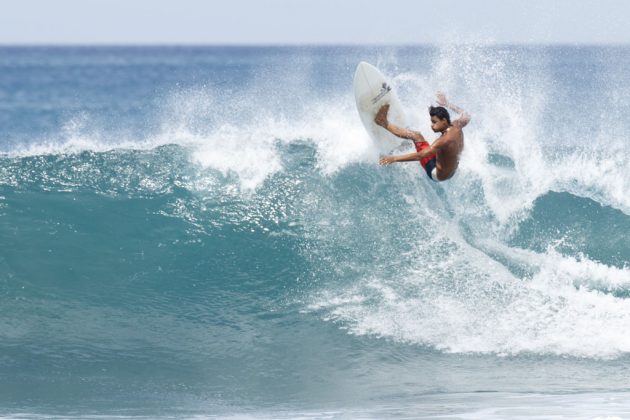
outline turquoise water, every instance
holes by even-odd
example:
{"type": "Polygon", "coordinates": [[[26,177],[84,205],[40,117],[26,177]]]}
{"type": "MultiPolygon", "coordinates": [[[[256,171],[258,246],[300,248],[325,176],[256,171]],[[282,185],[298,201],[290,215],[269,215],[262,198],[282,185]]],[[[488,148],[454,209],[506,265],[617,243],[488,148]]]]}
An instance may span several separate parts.
{"type": "Polygon", "coordinates": [[[569,418],[628,417],[630,353],[630,103],[629,48],[616,47],[456,46],[372,49],[343,47],[0,48],[0,414],[7,418],[172,417],[291,418],[569,418]],[[390,76],[408,113],[409,125],[431,135],[426,108],[439,88],[472,114],[459,172],[449,183],[431,184],[416,163],[382,167],[356,113],[351,88],[354,66],[361,60],[372,62],[390,76]]]}

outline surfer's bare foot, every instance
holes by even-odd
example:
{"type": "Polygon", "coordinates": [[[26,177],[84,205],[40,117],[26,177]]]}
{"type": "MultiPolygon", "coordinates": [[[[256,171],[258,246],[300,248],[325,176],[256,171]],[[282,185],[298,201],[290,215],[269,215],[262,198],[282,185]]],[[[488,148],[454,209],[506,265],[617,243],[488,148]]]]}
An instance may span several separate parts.
{"type": "Polygon", "coordinates": [[[388,104],[384,104],[379,110],[375,117],[375,123],[380,126],[385,127],[386,127],[388,123],[387,116],[390,105],[388,104]]]}

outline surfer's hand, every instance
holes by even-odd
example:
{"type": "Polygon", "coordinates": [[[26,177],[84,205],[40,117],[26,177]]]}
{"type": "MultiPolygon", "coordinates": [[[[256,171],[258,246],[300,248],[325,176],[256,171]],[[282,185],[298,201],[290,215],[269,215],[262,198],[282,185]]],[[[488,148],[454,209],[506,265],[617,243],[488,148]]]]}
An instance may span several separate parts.
{"type": "Polygon", "coordinates": [[[395,156],[386,156],[382,158],[381,158],[379,162],[380,165],[388,165],[392,163],[396,162],[396,160],[395,156]]]}
{"type": "Polygon", "coordinates": [[[380,126],[385,127],[389,124],[388,123],[387,116],[390,105],[388,104],[384,104],[379,110],[375,117],[375,123],[380,126]]]}
{"type": "Polygon", "coordinates": [[[437,100],[438,105],[443,107],[447,106],[448,101],[447,100],[445,94],[442,92],[438,91],[436,94],[437,100]]]}

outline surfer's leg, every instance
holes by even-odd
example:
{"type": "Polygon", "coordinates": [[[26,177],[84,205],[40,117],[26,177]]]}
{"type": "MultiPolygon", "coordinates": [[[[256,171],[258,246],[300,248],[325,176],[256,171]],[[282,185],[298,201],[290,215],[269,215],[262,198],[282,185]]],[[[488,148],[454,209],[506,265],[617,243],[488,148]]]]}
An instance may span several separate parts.
{"type": "Polygon", "coordinates": [[[434,154],[433,156],[430,160],[426,162],[426,164],[424,168],[429,178],[434,181],[438,182],[439,180],[437,174],[438,171],[436,165],[436,157],[434,154]]]}

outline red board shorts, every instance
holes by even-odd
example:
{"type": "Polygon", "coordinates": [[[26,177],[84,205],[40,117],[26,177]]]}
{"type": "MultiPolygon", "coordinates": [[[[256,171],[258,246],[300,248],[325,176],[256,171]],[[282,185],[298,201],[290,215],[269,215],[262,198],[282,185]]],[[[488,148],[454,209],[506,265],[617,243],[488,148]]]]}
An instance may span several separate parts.
{"type": "MultiPolygon", "coordinates": [[[[428,156],[421,159],[420,162],[421,165],[426,172],[429,178],[435,181],[438,181],[436,173],[437,172],[436,167],[436,153],[428,156]]],[[[425,141],[418,142],[414,142],[417,152],[421,152],[424,148],[430,147],[429,143],[425,141]]]]}

